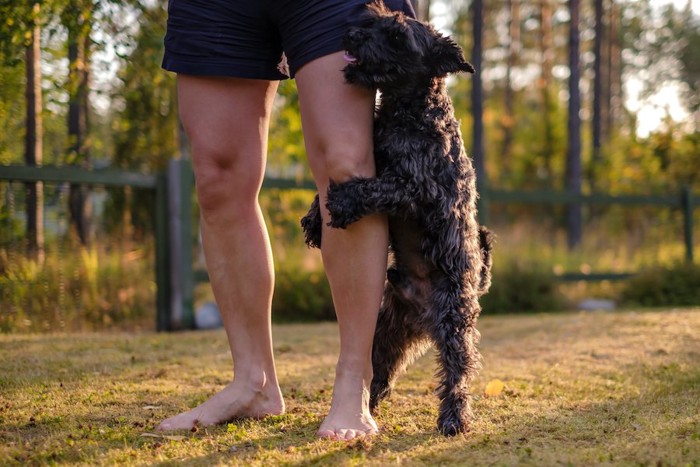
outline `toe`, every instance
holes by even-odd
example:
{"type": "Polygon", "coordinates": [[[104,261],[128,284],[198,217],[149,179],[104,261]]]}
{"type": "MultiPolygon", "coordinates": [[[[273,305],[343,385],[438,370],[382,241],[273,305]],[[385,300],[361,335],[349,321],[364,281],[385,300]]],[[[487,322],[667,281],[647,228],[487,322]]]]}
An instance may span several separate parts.
{"type": "Polygon", "coordinates": [[[317,432],[317,436],[322,439],[336,439],[336,434],[334,431],[326,429],[321,429],[317,432]]]}

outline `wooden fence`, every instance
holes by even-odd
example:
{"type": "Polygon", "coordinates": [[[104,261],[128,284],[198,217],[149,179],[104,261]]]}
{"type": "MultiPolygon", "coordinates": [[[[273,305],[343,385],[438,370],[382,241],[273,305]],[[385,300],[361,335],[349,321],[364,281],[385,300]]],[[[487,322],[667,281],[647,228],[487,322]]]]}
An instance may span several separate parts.
{"type": "MultiPolygon", "coordinates": [[[[194,328],[194,284],[209,280],[206,271],[195,271],[193,265],[193,249],[189,242],[193,237],[192,195],[194,188],[194,178],[189,160],[173,160],[165,173],[152,175],[113,170],[89,170],[73,167],[0,166],[0,181],[64,183],[109,186],[128,186],[155,191],[155,202],[153,208],[155,231],[157,306],[156,324],[159,331],[194,328]]],[[[510,191],[484,187],[481,192],[480,211],[482,222],[488,223],[489,203],[494,202],[513,204],[559,204],[657,206],[681,211],[683,216],[683,232],[685,247],[685,259],[690,262],[694,261],[693,216],[695,208],[700,206],[699,197],[694,195],[689,187],[682,188],[679,194],[658,196],[632,195],[611,196],[604,194],[592,194],[588,195],[548,191],[510,191]]],[[[556,277],[560,280],[569,281],[585,280],[590,281],[621,279],[628,277],[633,273],[598,273],[589,274],[567,273],[556,277]]],[[[297,188],[314,189],[313,182],[266,178],[263,187],[286,189],[297,188]]]]}

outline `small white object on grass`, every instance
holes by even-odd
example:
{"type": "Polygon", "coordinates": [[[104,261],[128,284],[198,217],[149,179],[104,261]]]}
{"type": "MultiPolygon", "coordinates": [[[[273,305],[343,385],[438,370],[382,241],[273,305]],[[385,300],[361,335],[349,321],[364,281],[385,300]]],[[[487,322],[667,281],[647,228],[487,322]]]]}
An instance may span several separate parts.
{"type": "Polygon", "coordinates": [[[591,298],[583,300],[577,304],[577,309],[583,311],[611,311],[616,308],[616,304],[613,300],[605,299],[600,299],[591,298]]]}
{"type": "Polygon", "coordinates": [[[197,329],[214,329],[222,327],[223,323],[219,311],[218,306],[213,302],[206,302],[197,309],[195,313],[195,325],[197,329]]]}

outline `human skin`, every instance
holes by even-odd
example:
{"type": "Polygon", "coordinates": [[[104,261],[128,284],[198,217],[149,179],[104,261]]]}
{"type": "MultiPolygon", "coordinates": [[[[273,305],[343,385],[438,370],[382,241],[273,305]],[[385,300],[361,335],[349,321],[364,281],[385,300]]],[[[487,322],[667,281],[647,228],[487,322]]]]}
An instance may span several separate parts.
{"type": "MultiPolygon", "coordinates": [[[[274,285],[273,264],[270,243],[258,202],[258,195],[263,181],[270,117],[277,81],[178,75],[178,96],[182,122],[190,140],[201,215],[202,241],[211,284],[222,316],[234,365],[234,380],[219,392],[194,409],[164,420],[158,427],[162,430],[184,429],[221,423],[233,418],[248,417],[258,418],[284,412],[285,406],[276,373],[272,348],[270,307],[274,285]]],[[[376,433],[378,427],[369,412],[369,387],[372,377],[371,353],[373,337],[384,284],[388,238],[386,217],[374,214],[344,230],[324,227],[322,257],[331,288],[339,325],[340,349],[331,408],[317,434],[322,438],[346,439],[376,433]]],[[[325,197],[330,180],[341,182],[357,176],[374,177],[372,134],[374,93],[345,83],[341,70],[344,66],[343,53],[339,52],[319,58],[303,66],[296,75],[307,156],[319,192],[325,197]]],[[[325,209],[321,215],[328,220],[325,209]]]]}

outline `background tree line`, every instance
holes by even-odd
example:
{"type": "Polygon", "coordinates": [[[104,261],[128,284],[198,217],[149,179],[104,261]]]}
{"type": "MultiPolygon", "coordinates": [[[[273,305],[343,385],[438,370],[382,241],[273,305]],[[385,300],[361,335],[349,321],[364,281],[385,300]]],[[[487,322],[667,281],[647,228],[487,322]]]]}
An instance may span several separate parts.
{"type": "MultiPolygon", "coordinates": [[[[431,0],[414,2],[420,17],[438,19],[479,66],[480,75],[450,80],[451,90],[465,138],[480,171],[481,182],[504,188],[539,188],[618,193],[675,190],[681,184],[698,185],[700,157],[700,22],[690,3],[680,8],[648,0],[431,0]],[[639,105],[672,89],[679,94],[687,119],[678,122],[671,118],[672,107],[657,107],[663,123],[649,132],[640,132],[639,105]]],[[[174,76],[160,69],[167,3],[157,0],[1,0],[0,57],[0,163],[51,164],[161,171],[168,159],[187,152],[178,120],[174,76]]],[[[308,177],[294,82],[282,83],[271,132],[268,171],[274,175],[308,177]]],[[[27,188],[27,231],[31,255],[41,253],[41,183],[27,188]]],[[[88,243],[86,220],[89,215],[85,189],[74,185],[70,190],[70,217],[73,230],[81,243],[88,243]]],[[[114,199],[116,217],[138,223],[148,217],[136,196],[126,193],[114,199]]],[[[559,221],[568,228],[570,246],[580,242],[581,209],[574,206],[559,221]]],[[[510,216],[534,214],[521,208],[510,216]]]]}

